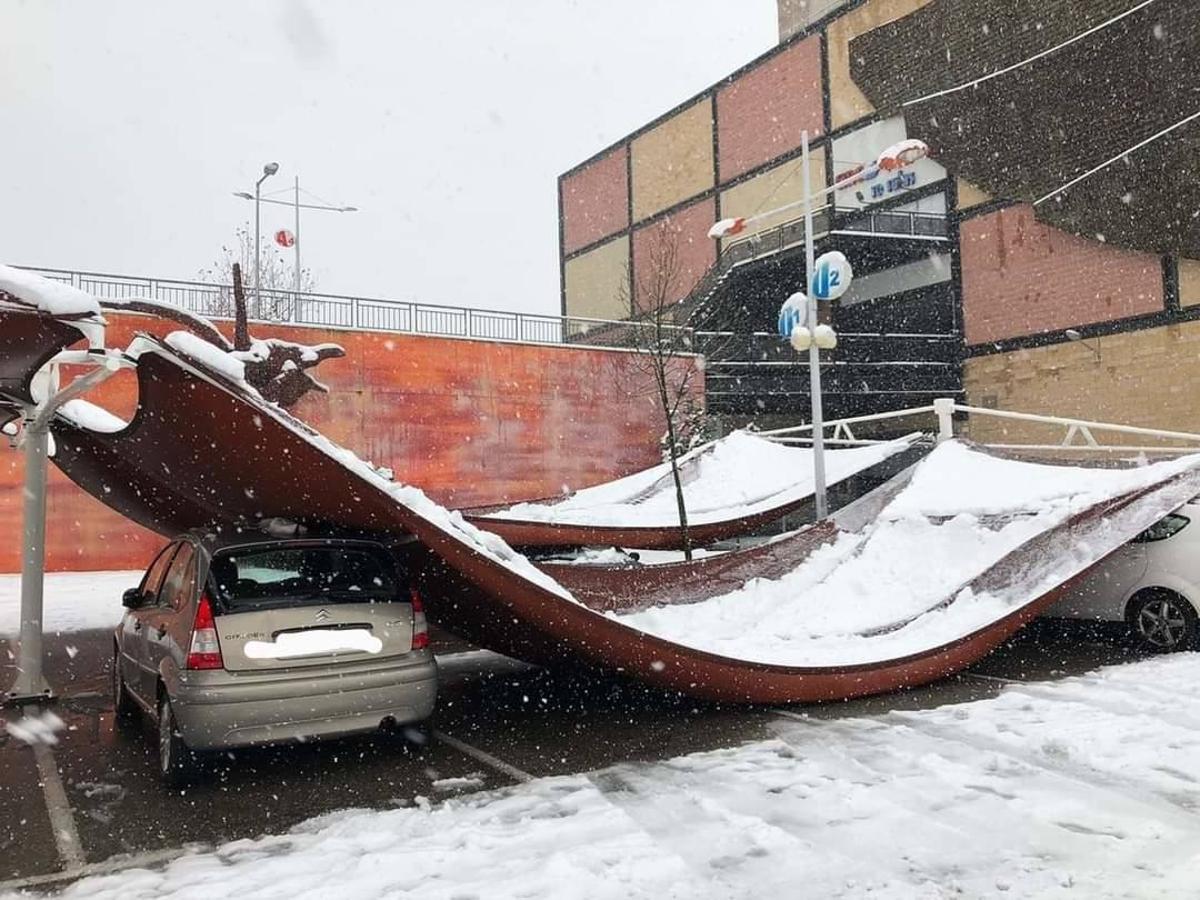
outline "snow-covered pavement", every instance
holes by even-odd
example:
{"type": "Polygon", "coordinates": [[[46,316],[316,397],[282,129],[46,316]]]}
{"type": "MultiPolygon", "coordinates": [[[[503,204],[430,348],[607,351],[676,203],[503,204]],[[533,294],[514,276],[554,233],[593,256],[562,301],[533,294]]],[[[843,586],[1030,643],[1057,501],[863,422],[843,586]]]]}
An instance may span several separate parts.
{"type": "MultiPolygon", "coordinates": [[[[47,633],[68,632],[89,629],[114,627],[120,622],[123,611],[121,599],[124,590],[138,585],[143,573],[139,571],[117,571],[113,572],[53,572],[46,575],[44,591],[44,629],[47,633]]],[[[20,576],[15,574],[0,574],[0,637],[18,635],[20,628],[20,576]]]]}
{"type": "Polygon", "coordinates": [[[137,870],[82,881],[65,890],[68,897],[424,897],[620,898],[631,897],[1195,897],[1200,872],[1200,653],[1113,667],[1055,683],[1012,685],[993,699],[865,718],[839,718],[839,706],[787,711],[774,722],[776,738],[735,748],[557,778],[449,801],[381,812],[345,811],[308,822],[285,835],[235,843],[177,860],[159,871],[137,870]]]}

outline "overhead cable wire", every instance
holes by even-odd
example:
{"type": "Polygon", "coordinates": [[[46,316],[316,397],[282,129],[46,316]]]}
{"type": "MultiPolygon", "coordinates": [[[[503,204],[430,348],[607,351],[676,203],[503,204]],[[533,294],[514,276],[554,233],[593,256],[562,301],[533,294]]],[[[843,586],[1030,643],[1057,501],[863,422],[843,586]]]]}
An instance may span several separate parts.
{"type": "Polygon", "coordinates": [[[1091,28],[1065,41],[1018,62],[968,82],[932,93],[903,103],[900,108],[906,108],[930,100],[975,87],[992,79],[1011,72],[1060,50],[1104,29],[1153,4],[1157,0],[1142,0],[1144,1],[1110,19],[1091,28]]]}
{"type": "Polygon", "coordinates": [[[1033,205],[1036,206],[1070,188],[1076,184],[1095,174],[1143,147],[1163,137],[1178,128],[1200,117],[1200,110],[1114,156],[1097,166],[1034,201],[1033,205]]]}

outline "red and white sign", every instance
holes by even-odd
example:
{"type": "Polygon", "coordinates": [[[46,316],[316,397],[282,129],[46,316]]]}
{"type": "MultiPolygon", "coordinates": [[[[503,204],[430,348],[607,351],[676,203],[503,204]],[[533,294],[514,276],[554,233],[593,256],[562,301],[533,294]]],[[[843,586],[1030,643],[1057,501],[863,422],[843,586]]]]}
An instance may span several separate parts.
{"type": "Polygon", "coordinates": [[[280,247],[289,248],[295,245],[295,236],[290,230],[282,229],[275,233],[274,238],[275,241],[280,247]]]}

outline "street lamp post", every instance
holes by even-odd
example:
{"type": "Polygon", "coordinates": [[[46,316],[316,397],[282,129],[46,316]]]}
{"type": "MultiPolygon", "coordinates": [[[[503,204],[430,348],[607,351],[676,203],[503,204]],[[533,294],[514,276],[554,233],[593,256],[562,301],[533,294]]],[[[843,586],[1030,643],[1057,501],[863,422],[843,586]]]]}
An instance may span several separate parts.
{"type": "Polygon", "coordinates": [[[256,182],[255,187],[255,297],[256,309],[261,311],[261,268],[260,263],[261,245],[260,222],[261,184],[269,177],[273,175],[278,171],[279,165],[275,161],[264,165],[263,174],[256,182]]]}
{"type": "Polygon", "coordinates": [[[809,139],[805,129],[801,134],[802,189],[805,193],[802,199],[749,217],[726,218],[715,223],[708,233],[711,238],[720,239],[734,236],[744,231],[748,225],[799,206],[803,208],[805,240],[805,293],[788,298],[780,312],[780,332],[799,351],[807,350],[810,374],[811,424],[813,435],[815,516],[819,521],[827,515],[826,477],[824,451],[823,412],[819,351],[836,346],[836,333],[827,326],[818,326],[817,299],[835,299],[845,291],[852,275],[845,257],[835,252],[823,255],[820,261],[815,260],[813,225],[813,200],[911,164],[928,155],[928,146],[919,140],[908,139],[886,148],[872,165],[862,167],[853,175],[811,194],[809,139]],[[800,325],[797,298],[803,303],[804,326],[800,325]],[[819,291],[816,283],[823,278],[819,291]]]}
{"type": "MultiPolygon", "coordinates": [[[[346,205],[340,206],[300,202],[300,188],[298,176],[295,176],[291,200],[284,200],[261,197],[256,185],[255,196],[245,192],[234,192],[234,196],[256,202],[256,272],[258,268],[259,238],[259,205],[263,203],[281,205],[292,207],[294,215],[294,230],[292,238],[292,244],[294,251],[294,272],[293,281],[294,291],[298,298],[301,291],[300,232],[300,210],[305,209],[340,212],[358,212],[358,207],[346,205]]],[[[274,171],[265,174],[258,184],[269,174],[275,174],[274,171]]]]}
{"type": "MultiPolygon", "coordinates": [[[[811,419],[813,435],[815,515],[818,521],[824,519],[827,513],[822,401],[819,347],[815,341],[811,341],[808,348],[808,361],[810,373],[811,419]]],[[[807,325],[810,335],[815,334],[817,325],[817,303],[814,291],[815,250],[813,234],[810,170],[810,157],[807,130],[801,134],[803,189],[805,193],[804,213],[806,274],[805,283],[807,325]]]]}

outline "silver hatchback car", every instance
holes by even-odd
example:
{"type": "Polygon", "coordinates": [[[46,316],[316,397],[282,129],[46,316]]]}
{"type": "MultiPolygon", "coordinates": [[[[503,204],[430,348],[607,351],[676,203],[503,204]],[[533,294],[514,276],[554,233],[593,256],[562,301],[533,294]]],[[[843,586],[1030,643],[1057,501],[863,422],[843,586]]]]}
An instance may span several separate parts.
{"type": "Polygon", "coordinates": [[[140,708],[158,723],[159,771],[168,782],[184,782],[195,774],[196,752],[268,743],[339,736],[420,721],[432,714],[437,690],[437,673],[420,598],[394,551],[375,541],[336,537],[271,539],[244,533],[233,538],[191,534],[176,539],[159,553],[138,586],[124,593],[126,611],[115,633],[112,685],[117,718],[130,720],[140,708]]]}

